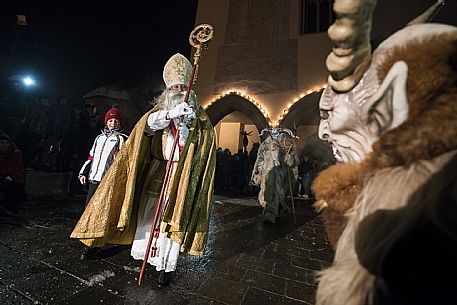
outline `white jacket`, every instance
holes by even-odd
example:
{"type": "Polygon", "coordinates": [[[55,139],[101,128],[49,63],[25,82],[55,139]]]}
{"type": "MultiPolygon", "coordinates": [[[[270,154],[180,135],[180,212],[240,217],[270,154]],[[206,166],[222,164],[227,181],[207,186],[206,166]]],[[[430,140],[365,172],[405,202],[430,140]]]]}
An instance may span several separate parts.
{"type": "Polygon", "coordinates": [[[79,176],[87,176],[89,181],[100,182],[107,171],[113,162],[116,155],[119,151],[124,143],[127,139],[127,136],[117,131],[113,131],[112,133],[106,133],[104,130],[101,134],[97,136],[89,153],[88,160],[84,164],[79,172],[79,176]]]}

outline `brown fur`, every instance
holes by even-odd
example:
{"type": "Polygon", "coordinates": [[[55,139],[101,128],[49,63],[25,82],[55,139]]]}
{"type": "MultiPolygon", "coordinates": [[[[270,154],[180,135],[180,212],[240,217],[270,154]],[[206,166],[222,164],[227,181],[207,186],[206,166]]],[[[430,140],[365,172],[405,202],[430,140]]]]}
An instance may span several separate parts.
{"type": "Polygon", "coordinates": [[[381,137],[373,146],[373,151],[370,162],[370,167],[375,168],[403,165],[409,165],[417,160],[424,159],[429,160],[445,152],[457,148],[457,41],[453,38],[445,35],[441,35],[422,42],[415,41],[394,50],[378,73],[382,80],[395,61],[404,60],[408,65],[408,74],[407,89],[408,103],[410,108],[408,120],[398,128],[391,130],[381,137]]]}
{"type": "Polygon", "coordinates": [[[311,188],[317,199],[321,199],[325,200],[328,206],[323,213],[326,233],[332,246],[335,247],[339,237],[344,229],[346,222],[344,214],[353,204],[361,189],[366,172],[366,168],[361,163],[353,163],[349,164],[339,164],[328,168],[321,173],[315,180],[311,188]]]}
{"type": "Polygon", "coordinates": [[[342,214],[337,212],[331,208],[323,209],[322,215],[324,222],[324,228],[331,246],[335,249],[340,236],[342,235],[343,231],[346,226],[347,222],[347,218],[342,214]]]}
{"type": "Polygon", "coordinates": [[[457,148],[457,41],[453,38],[446,35],[442,35],[427,40],[411,42],[392,51],[389,57],[378,71],[380,79],[384,79],[387,73],[395,62],[402,60],[408,64],[408,79],[407,86],[408,102],[410,109],[407,121],[399,127],[385,133],[373,146],[373,152],[360,164],[352,164],[337,165],[330,167],[319,175],[313,184],[312,189],[316,195],[316,199],[324,199],[328,205],[328,209],[323,216],[329,238],[334,247],[345,225],[344,214],[354,203],[364,185],[364,181],[369,174],[379,169],[394,166],[410,165],[420,159],[430,160],[444,153],[457,148]]]}

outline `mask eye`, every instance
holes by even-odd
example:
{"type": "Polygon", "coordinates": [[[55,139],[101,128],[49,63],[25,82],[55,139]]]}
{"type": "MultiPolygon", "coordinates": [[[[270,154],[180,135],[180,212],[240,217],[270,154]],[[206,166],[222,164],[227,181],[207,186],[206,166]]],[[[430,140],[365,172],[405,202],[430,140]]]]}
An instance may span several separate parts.
{"type": "Polygon", "coordinates": [[[322,119],[328,119],[329,117],[329,111],[327,110],[320,110],[320,115],[322,119]]]}

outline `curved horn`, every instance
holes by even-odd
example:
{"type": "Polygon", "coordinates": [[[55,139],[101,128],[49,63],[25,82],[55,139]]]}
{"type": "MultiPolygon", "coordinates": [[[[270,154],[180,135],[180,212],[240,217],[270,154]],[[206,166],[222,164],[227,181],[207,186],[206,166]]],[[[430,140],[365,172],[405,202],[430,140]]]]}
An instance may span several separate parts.
{"type": "Polygon", "coordinates": [[[377,1],[375,0],[335,0],[333,8],[337,17],[334,23],[328,30],[328,34],[334,45],[331,53],[327,56],[326,64],[330,74],[328,81],[334,90],[338,92],[346,92],[355,87],[362,77],[369,65],[371,56],[370,36],[372,20],[372,14],[377,1]]]}
{"type": "Polygon", "coordinates": [[[265,131],[269,132],[269,129],[268,128],[264,128],[261,132],[259,136],[260,138],[262,136],[265,131]]]}
{"type": "Polygon", "coordinates": [[[407,26],[416,24],[420,24],[429,22],[440,10],[444,5],[445,4],[444,0],[437,0],[435,4],[434,4],[428,9],[425,12],[418,16],[407,24],[407,26]]]}
{"type": "Polygon", "coordinates": [[[296,138],[296,137],[290,129],[283,128],[282,131],[284,133],[290,134],[288,135],[292,138],[296,138]]]}

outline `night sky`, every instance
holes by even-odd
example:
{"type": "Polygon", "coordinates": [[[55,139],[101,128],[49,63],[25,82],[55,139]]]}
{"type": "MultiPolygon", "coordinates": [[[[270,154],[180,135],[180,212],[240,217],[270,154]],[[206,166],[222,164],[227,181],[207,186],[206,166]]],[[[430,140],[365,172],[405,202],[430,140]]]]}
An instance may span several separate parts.
{"type": "MultiPolygon", "coordinates": [[[[163,66],[167,59],[177,51],[188,57],[191,49],[188,43],[188,36],[194,26],[198,0],[48,0],[0,0],[0,79],[31,74],[37,79],[37,86],[32,89],[37,94],[46,94],[53,100],[60,95],[69,96],[71,103],[79,103],[84,94],[100,86],[113,84],[128,89],[135,87],[149,76],[160,81],[163,66]],[[23,14],[27,16],[28,26],[16,26],[16,14],[23,14]]],[[[401,16],[392,13],[392,4],[384,5],[380,2],[374,22],[374,28],[392,29],[404,26],[405,21],[416,16],[401,16]]],[[[457,0],[447,0],[445,7],[436,17],[436,22],[457,24],[457,0]]],[[[430,0],[423,1],[396,1],[397,6],[419,5],[422,12],[435,1],[430,0]]]]}
{"type": "Polygon", "coordinates": [[[167,59],[177,51],[189,57],[190,49],[187,38],[194,26],[198,0],[151,0],[147,1],[67,0],[0,0],[0,76],[4,79],[29,73],[38,79],[35,91],[48,95],[52,99],[61,95],[69,96],[74,104],[88,91],[103,85],[115,84],[125,88],[133,87],[147,76],[152,74],[161,75],[163,66],[167,59]],[[16,14],[27,14],[28,25],[24,27],[16,26],[16,14]]]}

